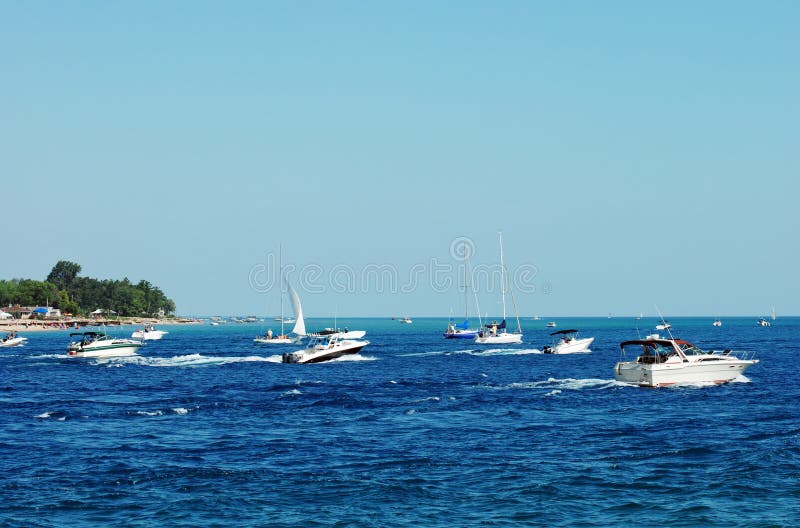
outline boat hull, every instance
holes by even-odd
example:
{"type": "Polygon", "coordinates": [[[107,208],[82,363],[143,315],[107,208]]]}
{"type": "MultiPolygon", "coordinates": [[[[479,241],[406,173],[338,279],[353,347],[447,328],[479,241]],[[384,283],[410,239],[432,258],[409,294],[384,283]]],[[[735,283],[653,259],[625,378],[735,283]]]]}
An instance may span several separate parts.
{"type": "Polygon", "coordinates": [[[732,381],[759,360],[736,360],[726,361],[711,361],[700,363],[681,363],[643,364],[635,362],[618,362],[614,371],[616,381],[631,383],[646,387],[661,387],[679,384],[708,383],[720,384],[732,381]]]}
{"type": "Polygon", "coordinates": [[[584,353],[590,352],[589,347],[594,340],[594,337],[590,338],[574,339],[566,343],[560,343],[553,347],[546,347],[543,351],[544,353],[555,354],[561,354],[584,353]]]}
{"type": "Polygon", "coordinates": [[[448,339],[472,339],[476,338],[479,332],[478,330],[457,330],[454,332],[446,332],[442,335],[448,339]]]}
{"type": "Polygon", "coordinates": [[[476,336],[474,342],[477,344],[486,344],[490,345],[497,344],[517,344],[522,343],[522,334],[506,333],[495,335],[476,336]]]}
{"type": "Polygon", "coordinates": [[[145,340],[161,340],[165,334],[169,333],[165,331],[156,330],[148,331],[147,332],[139,330],[132,334],[132,338],[136,339],[145,340]]]}
{"type": "Polygon", "coordinates": [[[23,345],[28,339],[24,337],[16,337],[18,338],[9,339],[5,341],[0,342],[0,347],[9,348],[23,345]]]}
{"type": "Polygon", "coordinates": [[[357,353],[370,343],[367,341],[342,341],[331,347],[319,347],[312,349],[307,349],[291,353],[284,354],[282,358],[283,363],[295,363],[299,364],[318,363],[332,360],[347,355],[352,355],[357,353]]]}
{"type": "Polygon", "coordinates": [[[89,346],[84,347],[78,346],[72,346],[68,347],[67,352],[69,356],[76,357],[101,358],[102,357],[120,357],[137,355],[138,350],[142,345],[139,343],[117,343],[93,347],[89,346]]]}
{"type": "Polygon", "coordinates": [[[258,337],[253,340],[256,344],[278,345],[287,344],[294,344],[300,340],[298,339],[286,337],[274,337],[272,338],[258,337]]]}

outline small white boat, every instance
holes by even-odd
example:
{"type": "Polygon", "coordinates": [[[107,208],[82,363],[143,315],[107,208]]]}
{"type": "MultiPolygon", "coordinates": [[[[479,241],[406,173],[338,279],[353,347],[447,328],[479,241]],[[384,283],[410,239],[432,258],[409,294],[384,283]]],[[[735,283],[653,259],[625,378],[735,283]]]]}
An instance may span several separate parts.
{"type": "Polygon", "coordinates": [[[355,354],[369,344],[369,341],[341,339],[335,334],[322,335],[316,334],[311,334],[309,342],[305,349],[289,353],[283,354],[282,359],[283,363],[298,363],[298,364],[323,362],[338,358],[345,355],[355,354]]]}
{"type": "Polygon", "coordinates": [[[671,328],[671,325],[667,322],[665,321],[660,324],[656,325],[655,329],[658,330],[667,330],[671,328]]]}
{"type": "Polygon", "coordinates": [[[621,342],[620,347],[622,360],[616,364],[614,370],[615,380],[647,387],[657,387],[690,383],[725,383],[734,379],[759,360],[750,358],[742,359],[732,354],[731,350],[706,352],[685,340],[661,338],[657,335],[650,335],[646,339],[621,342]],[[638,356],[634,361],[626,361],[626,351],[635,350],[638,356]]]}
{"type": "MultiPolygon", "coordinates": [[[[286,344],[295,344],[302,340],[306,335],[306,331],[302,307],[298,294],[290,285],[287,285],[290,298],[295,316],[293,320],[295,325],[291,332],[292,336],[285,334],[283,318],[281,318],[281,333],[278,335],[273,335],[271,328],[262,336],[258,336],[254,339],[254,343],[259,344],[277,345],[286,344]]],[[[283,311],[283,301],[281,298],[281,311],[283,311]]]]}
{"type": "Polygon", "coordinates": [[[517,344],[522,342],[523,335],[516,305],[510,283],[507,284],[508,281],[503,251],[502,236],[499,232],[500,261],[501,269],[501,293],[503,309],[503,318],[501,323],[494,322],[484,325],[473,341],[477,344],[517,344]],[[506,317],[506,289],[507,285],[511,296],[517,323],[517,332],[509,333],[506,328],[507,324],[506,317]]]}
{"type": "Polygon", "coordinates": [[[136,355],[138,350],[142,345],[141,341],[119,338],[113,338],[103,333],[95,332],[84,332],[82,333],[70,333],[71,337],[80,336],[80,339],[73,340],[67,347],[67,354],[71,356],[80,357],[115,357],[136,355]]]}
{"type": "Polygon", "coordinates": [[[161,340],[163,336],[169,332],[158,330],[156,330],[154,326],[150,325],[144,325],[146,326],[142,329],[134,332],[131,337],[135,339],[144,340],[161,340]]]}
{"type": "Polygon", "coordinates": [[[338,339],[362,339],[366,335],[366,331],[361,330],[357,330],[351,331],[346,327],[344,330],[331,328],[326,328],[319,332],[316,332],[316,335],[325,336],[334,336],[338,339]]]}
{"type": "Polygon", "coordinates": [[[557,326],[556,323],[557,322],[551,321],[546,324],[547,329],[548,328],[554,328],[557,326]]]}
{"type": "Polygon", "coordinates": [[[757,322],[757,326],[766,327],[770,327],[771,325],[771,323],[764,318],[762,316],[757,322]]]}
{"type": "Polygon", "coordinates": [[[27,338],[18,335],[13,331],[4,336],[0,341],[0,347],[9,348],[23,345],[27,340],[27,338]]]}
{"type": "Polygon", "coordinates": [[[721,327],[722,325],[722,323],[720,319],[715,319],[713,323],[711,324],[715,327],[721,327]]]}
{"type": "Polygon", "coordinates": [[[577,338],[578,330],[574,329],[569,329],[551,333],[550,336],[557,336],[557,341],[551,346],[543,346],[543,353],[554,354],[589,353],[589,347],[594,340],[594,337],[586,338],[577,338]]]}
{"type": "Polygon", "coordinates": [[[397,321],[404,324],[412,324],[413,322],[413,320],[411,318],[407,317],[403,317],[401,318],[396,318],[397,321]]]}

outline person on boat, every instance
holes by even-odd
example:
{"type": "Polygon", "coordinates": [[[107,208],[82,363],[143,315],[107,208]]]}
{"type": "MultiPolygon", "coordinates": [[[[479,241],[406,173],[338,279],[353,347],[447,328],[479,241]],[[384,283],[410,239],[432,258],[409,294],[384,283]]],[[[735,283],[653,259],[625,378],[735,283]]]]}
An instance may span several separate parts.
{"type": "Polygon", "coordinates": [[[268,329],[267,333],[266,334],[266,338],[270,340],[273,338],[273,333],[271,329],[268,329]]]}

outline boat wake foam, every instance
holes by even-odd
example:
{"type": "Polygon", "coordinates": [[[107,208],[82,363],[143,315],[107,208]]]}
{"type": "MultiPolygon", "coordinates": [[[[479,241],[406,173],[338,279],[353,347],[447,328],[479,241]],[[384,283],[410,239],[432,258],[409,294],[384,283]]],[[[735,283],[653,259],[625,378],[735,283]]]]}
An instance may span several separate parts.
{"type": "MultiPolygon", "coordinates": [[[[116,366],[131,365],[136,365],[156,367],[190,367],[224,365],[225,364],[247,362],[271,362],[270,358],[258,356],[224,357],[206,356],[199,354],[189,354],[180,356],[162,357],[129,356],[114,358],[98,358],[92,363],[100,365],[116,366]]],[[[280,356],[276,356],[280,362],[280,356]]]]}
{"type": "Polygon", "coordinates": [[[462,353],[477,356],[513,355],[543,354],[542,350],[536,349],[528,349],[506,348],[495,348],[497,349],[476,350],[476,349],[460,352],[453,352],[456,353],[462,353]]]}
{"type": "Polygon", "coordinates": [[[500,390],[513,389],[551,389],[545,396],[552,396],[560,393],[564,390],[590,390],[605,389],[628,385],[629,384],[608,379],[579,379],[567,378],[563,379],[549,378],[545,381],[523,382],[513,383],[505,385],[489,387],[500,390]]]}

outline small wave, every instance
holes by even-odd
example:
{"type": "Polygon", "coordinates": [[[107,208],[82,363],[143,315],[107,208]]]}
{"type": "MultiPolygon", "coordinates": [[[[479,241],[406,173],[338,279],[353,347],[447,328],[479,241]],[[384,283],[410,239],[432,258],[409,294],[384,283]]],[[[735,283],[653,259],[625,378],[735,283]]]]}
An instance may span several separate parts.
{"type": "Polygon", "coordinates": [[[45,412],[35,416],[36,419],[54,419],[58,421],[66,421],[66,416],[63,412],[57,411],[51,411],[49,412],[45,412]]]}
{"type": "Polygon", "coordinates": [[[163,412],[159,410],[155,411],[136,411],[135,414],[141,416],[153,417],[156,416],[162,416],[163,412]]]}
{"type": "Polygon", "coordinates": [[[412,403],[419,403],[429,401],[439,402],[441,398],[437,396],[431,396],[429,397],[423,398],[415,400],[414,399],[412,403]]]}
{"type": "Polygon", "coordinates": [[[562,393],[563,392],[559,389],[555,389],[545,394],[545,396],[554,396],[562,393]]]}
{"type": "Polygon", "coordinates": [[[465,354],[477,356],[515,355],[542,354],[542,351],[537,349],[528,349],[506,348],[495,348],[497,349],[475,350],[476,349],[463,351],[453,352],[453,354],[465,354]]]}
{"type": "Polygon", "coordinates": [[[297,389],[292,389],[281,394],[280,397],[284,397],[291,396],[300,395],[303,393],[297,389]]]}
{"type": "Polygon", "coordinates": [[[178,407],[176,408],[172,408],[171,411],[179,415],[185,415],[189,413],[190,411],[189,409],[182,407],[178,407]]]}
{"type": "Polygon", "coordinates": [[[507,385],[491,387],[497,389],[542,389],[549,388],[555,390],[572,390],[595,389],[605,389],[627,384],[613,380],[599,379],[579,379],[567,378],[563,379],[549,378],[545,381],[523,382],[512,383],[507,385]]]}

